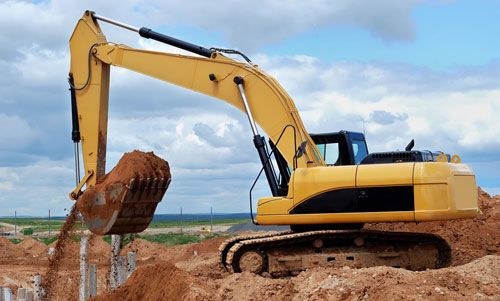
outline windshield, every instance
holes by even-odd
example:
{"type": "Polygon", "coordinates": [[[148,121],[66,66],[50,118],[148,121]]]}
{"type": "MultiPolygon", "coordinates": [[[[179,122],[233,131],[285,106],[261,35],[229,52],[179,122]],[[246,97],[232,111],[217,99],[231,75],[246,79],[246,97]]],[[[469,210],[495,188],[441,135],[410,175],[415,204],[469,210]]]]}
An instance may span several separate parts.
{"type": "Polygon", "coordinates": [[[326,164],[331,165],[336,164],[339,158],[339,144],[337,143],[328,143],[326,144],[317,144],[317,146],[319,150],[322,157],[326,164]]]}
{"type": "Polygon", "coordinates": [[[353,152],[354,157],[355,161],[355,164],[359,164],[368,154],[368,153],[365,141],[361,140],[352,140],[353,152]]]}

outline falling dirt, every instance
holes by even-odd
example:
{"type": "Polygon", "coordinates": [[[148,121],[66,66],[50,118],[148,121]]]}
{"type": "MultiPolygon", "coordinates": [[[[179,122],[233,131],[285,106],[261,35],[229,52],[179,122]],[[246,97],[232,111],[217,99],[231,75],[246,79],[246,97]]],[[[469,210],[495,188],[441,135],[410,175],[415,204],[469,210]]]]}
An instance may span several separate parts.
{"type": "Polygon", "coordinates": [[[61,262],[65,255],[66,250],[66,246],[71,238],[71,234],[75,223],[77,219],[77,211],[76,206],[73,206],[64,224],[61,229],[54,249],[54,253],[49,258],[48,269],[46,273],[42,278],[42,286],[44,290],[46,295],[46,299],[52,299],[53,295],[53,286],[58,277],[58,273],[61,267],[61,262]]]}
{"type": "MultiPolygon", "coordinates": [[[[136,184],[141,179],[163,179],[170,182],[171,176],[168,162],[157,156],[152,152],[144,152],[136,150],[129,153],[125,153],[114,168],[108,174],[97,180],[97,185],[87,188],[79,198],[77,204],[78,210],[83,216],[86,221],[95,220],[110,221],[114,212],[120,212],[123,205],[122,202],[123,197],[128,190],[128,185],[132,179],[136,179],[136,184]],[[98,204],[97,199],[100,194],[105,196],[105,205],[98,204]]],[[[108,223],[104,223],[94,228],[89,226],[90,230],[97,234],[105,234],[104,228],[108,223]]],[[[155,214],[153,209],[152,214],[155,214]]]]}

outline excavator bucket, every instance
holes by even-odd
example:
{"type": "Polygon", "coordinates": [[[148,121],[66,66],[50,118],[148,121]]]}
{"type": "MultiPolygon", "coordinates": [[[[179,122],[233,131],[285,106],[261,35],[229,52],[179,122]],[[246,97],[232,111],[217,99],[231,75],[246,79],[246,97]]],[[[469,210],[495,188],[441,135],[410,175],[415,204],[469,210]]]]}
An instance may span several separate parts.
{"type": "Polygon", "coordinates": [[[152,220],[157,206],[162,199],[171,181],[168,163],[151,153],[144,153],[136,151],[125,155],[111,172],[105,176],[103,181],[85,190],[78,200],[77,205],[89,230],[97,235],[139,233],[146,229],[152,220]],[[139,175],[131,177],[131,175],[139,175]]]}

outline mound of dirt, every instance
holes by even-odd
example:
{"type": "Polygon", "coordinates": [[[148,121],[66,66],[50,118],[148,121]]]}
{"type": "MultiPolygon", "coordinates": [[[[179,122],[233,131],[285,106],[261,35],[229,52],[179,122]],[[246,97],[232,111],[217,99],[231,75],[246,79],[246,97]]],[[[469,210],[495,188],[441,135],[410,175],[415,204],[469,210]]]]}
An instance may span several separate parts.
{"type": "Polygon", "coordinates": [[[172,262],[184,261],[192,258],[193,257],[217,252],[219,247],[226,238],[222,237],[207,239],[199,243],[193,244],[175,246],[170,248],[169,256],[172,262]]]}
{"type": "Polygon", "coordinates": [[[23,241],[16,245],[15,245],[17,249],[25,252],[34,257],[44,256],[47,255],[48,247],[43,243],[30,237],[29,238],[25,238],[23,241]]]}
{"type": "Polygon", "coordinates": [[[130,277],[124,285],[111,293],[100,295],[90,300],[114,301],[139,300],[209,300],[209,295],[202,289],[202,285],[195,279],[194,279],[187,273],[177,268],[171,263],[165,262],[160,264],[152,265],[141,267],[130,277]]]}
{"type": "Polygon", "coordinates": [[[96,263],[109,264],[110,259],[109,257],[111,253],[111,245],[104,241],[102,236],[92,235],[89,241],[89,261],[92,263],[96,263]]]}
{"type": "Polygon", "coordinates": [[[160,259],[168,260],[170,257],[170,253],[167,249],[160,245],[140,238],[136,238],[129,244],[122,248],[121,255],[125,255],[129,252],[132,251],[136,252],[137,259],[142,260],[160,259]]]}
{"type": "Polygon", "coordinates": [[[391,231],[401,231],[430,233],[440,235],[452,246],[453,266],[460,265],[482,257],[486,255],[494,254],[500,255],[500,195],[491,197],[480,188],[478,191],[478,202],[482,212],[476,218],[459,220],[418,223],[382,223],[366,224],[364,228],[369,229],[391,231]]]}
{"type": "MultiPolygon", "coordinates": [[[[2,254],[1,258],[0,259],[5,259],[13,257],[19,257],[18,251],[15,248],[14,244],[10,242],[7,238],[1,237],[0,238],[0,254],[2,254]]],[[[20,256],[24,255],[24,253],[20,256]]]]}
{"type": "Polygon", "coordinates": [[[416,272],[388,267],[377,267],[358,269],[316,269],[304,272],[292,280],[295,290],[299,292],[294,296],[293,300],[426,300],[471,300],[475,299],[494,300],[500,291],[499,279],[500,275],[500,256],[487,256],[462,266],[444,269],[416,272]]]}

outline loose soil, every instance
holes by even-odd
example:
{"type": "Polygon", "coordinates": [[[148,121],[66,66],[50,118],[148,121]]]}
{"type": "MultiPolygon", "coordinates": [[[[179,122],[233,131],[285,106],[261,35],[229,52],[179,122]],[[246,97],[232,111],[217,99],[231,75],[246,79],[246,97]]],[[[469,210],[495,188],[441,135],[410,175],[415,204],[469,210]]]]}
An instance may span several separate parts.
{"type": "MultiPolygon", "coordinates": [[[[366,226],[385,230],[430,232],[440,234],[449,241],[453,249],[454,267],[417,272],[387,267],[376,267],[359,269],[343,268],[315,268],[301,272],[298,276],[280,279],[272,279],[249,273],[229,274],[218,265],[217,249],[224,238],[209,239],[197,244],[167,247],[140,239],[136,239],[122,250],[122,256],[131,250],[136,250],[138,269],[124,285],[111,293],[107,293],[105,287],[111,247],[99,237],[91,238],[90,261],[98,263],[98,287],[99,295],[91,300],[267,300],[457,300],[497,300],[500,295],[500,253],[498,246],[500,196],[491,197],[480,190],[479,201],[482,212],[476,219],[416,224],[395,223],[390,225],[374,224],[366,226]]],[[[57,285],[53,286],[54,300],[78,300],[78,243],[70,239],[66,245],[65,258],[59,268],[57,285]]],[[[32,274],[47,267],[47,262],[39,258],[31,258],[31,265],[12,265],[0,263],[0,285],[5,285],[14,289],[19,286],[29,287],[32,274]]],[[[0,238],[0,252],[15,256],[25,254],[7,240],[0,238]]]]}
{"type": "MultiPolygon", "coordinates": [[[[126,190],[125,186],[129,184],[131,179],[154,179],[154,178],[167,180],[171,179],[170,169],[167,161],[157,156],[152,152],[144,152],[136,150],[129,153],[125,153],[114,168],[107,174],[98,180],[97,185],[87,188],[79,198],[77,203],[78,211],[83,215],[85,220],[92,220],[96,219],[105,220],[109,220],[116,210],[121,211],[122,205],[121,201],[126,190]],[[105,194],[106,206],[96,206],[95,201],[98,194],[105,194]],[[121,191],[117,195],[116,191],[121,191]]],[[[103,229],[90,229],[95,233],[100,234],[104,234],[103,229]]]]}
{"type": "Polygon", "coordinates": [[[42,286],[44,290],[46,295],[46,299],[52,300],[55,295],[53,291],[53,286],[59,277],[58,273],[61,266],[61,262],[65,255],[66,250],[66,246],[70,238],[75,222],[77,219],[77,213],[76,206],[73,206],[63,226],[60,231],[56,244],[54,248],[54,253],[49,257],[48,268],[47,272],[42,278],[42,286]]]}

